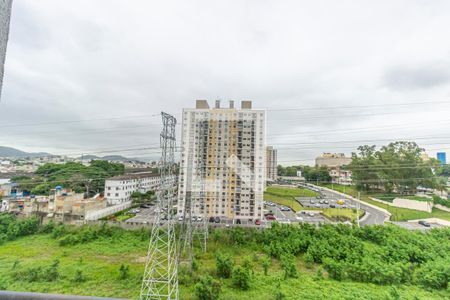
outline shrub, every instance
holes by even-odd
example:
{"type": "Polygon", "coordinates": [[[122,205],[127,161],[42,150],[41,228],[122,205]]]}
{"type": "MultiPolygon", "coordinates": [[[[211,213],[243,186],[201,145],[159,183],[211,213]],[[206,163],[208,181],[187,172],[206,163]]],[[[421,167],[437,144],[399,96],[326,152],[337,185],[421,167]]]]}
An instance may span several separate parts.
{"type": "Polygon", "coordinates": [[[248,270],[253,274],[253,268],[254,266],[252,257],[251,257],[248,256],[244,258],[242,266],[248,270]]]}
{"type": "Polygon", "coordinates": [[[76,270],[76,271],[73,281],[77,283],[81,283],[85,281],[86,280],[81,270],[76,270]]]}
{"type": "Polygon", "coordinates": [[[295,278],[297,277],[297,271],[295,263],[295,256],[291,254],[283,254],[281,258],[281,265],[284,271],[284,278],[286,279],[290,277],[295,278]]]}
{"type": "Polygon", "coordinates": [[[281,284],[280,281],[278,281],[276,287],[275,294],[274,296],[275,300],[282,300],[286,299],[286,295],[282,292],[281,288],[281,284]]]}
{"type": "Polygon", "coordinates": [[[448,284],[450,280],[450,262],[445,260],[439,260],[437,261],[433,261],[425,264],[416,271],[415,276],[415,282],[422,286],[426,288],[433,289],[447,289],[449,285],[448,284]]]}
{"type": "Polygon", "coordinates": [[[219,295],[221,291],[221,284],[210,276],[206,275],[207,276],[202,277],[199,281],[195,286],[195,294],[199,300],[214,300],[219,299],[219,295]]]}
{"type": "Polygon", "coordinates": [[[264,257],[262,261],[262,266],[264,271],[264,275],[268,276],[268,271],[271,265],[271,261],[270,257],[264,257]]]}
{"type": "Polygon", "coordinates": [[[45,281],[54,281],[58,279],[60,275],[59,274],[59,265],[60,261],[57,259],[55,259],[52,264],[48,268],[44,269],[44,271],[42,275],[42,280],[45,281]]]}
{"type": "Polygon", "coordinates": [[[308,252],[307,252],[304,257],[305,265],[308,269],[312,268],[312,267],[314,263],[314,257],[308,252]]]}
{"type": "Polygon", "coordinates": [[[337,262],[332,259],[327,258],[324,262],[324,268],[328,273],[330,278],[341,281],[343,277],[343,267],[341,263],[337,262]]]}
{"type": "Polygon", "coordinates": [[[323,269],[320,265],[317,269],[316,275],[315,278],[316,280],[320,280],[324,279],[323,270],[323,269]]]}
{"type": "Polygon", "coordinates": [[[226,278],[230,278],[232,273],[233,265],[233,263],[232,258],[221,253],[216,254],[216,264],[217,274],[219,277],[226,278]]]}
{"type": "Polygon", "coordinates": [[[123,280],[129,277],[129,266],[127,265],[121,264],[121,265],[119,269],[119,279],[122,280],[123,280]]]}
{"type": "Polygon", "coordinates": [[[250,286],[250,270],[244,267],[239,266],[233,269],[232,280],[233,286],[234,286],[242,290],[248,290],[250,286]]]}

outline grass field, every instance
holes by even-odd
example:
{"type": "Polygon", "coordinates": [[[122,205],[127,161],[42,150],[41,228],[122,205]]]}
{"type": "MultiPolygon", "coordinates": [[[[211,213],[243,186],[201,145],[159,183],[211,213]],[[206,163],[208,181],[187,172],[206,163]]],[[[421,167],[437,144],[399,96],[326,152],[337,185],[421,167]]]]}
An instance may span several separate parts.
{"type": "MultiPolygon", "coordinates": [[[[434,208],[431,213],[409,209],[404,208],[400,208],[394,207],[369,199],[369,197],[376,197],[377,194],[368,194],[361,191],[361,200],[379,207],[383,208],[387,210],[392,214],[391,219],[393,221],[402,221],[419,219],[428,218],[438,218],[450,221],[450,213],[445,211],[434,208]]],[[[358,191],[352,186],[345,186],[334,184],[322,184],[322,186],[328,187],[340,192],[345,192],[345,193],[354,197],[358,197],[358,191]]]]}
{"type": "Polygon", "coordinates": [[[307,189],[295,188],[282,187],[276,186],[269,186],[264,193],[264,200],[269,201],[283,205],[291,208],[296,212],[301,210],[302,206],[299,202],[295,200],[295,197],[315,197],[318,195],[317,193],[307,189]]]}
{"type": "MultiPolygon", "coordinates": [[[[0,289],[69,294],[137,299],[147,250],[148,235],[124,230],[123,233],[109,238],[102,238],[89,242],[72,246],[59,246],[57,241],[48,234],[39,234],[7,242],[0,246],[0,289]],[[62,277],[52,282],[30,282],[14,279],[14,273],[31,267],[45,267],[50,265],[55,258],[60,260],[59,271],[62,277]],[[129,265],[130,271],[129,277],[124,280],[119,279],[119,268],[121,264],[129,265]],[[83,282],[74,282],[76,271],[80,270],[85,278],[83,282]]],[[[218,251],[231,255],[236,264],[241,264],[245,257],[253,257],[255,274],[251,277],[250,290],[242,291],[232,287],[231,279],[223,279],[220,299],[233,300],[256,299],[266,300],[273,299],[276,291],[282,291],[288,299],[398,299],[391,295],[398,293],[402,299],[448,299],[449,293],[445,291],[427,291],[416,286],[399,286],[395,287],[334,280],[326,278],[320,279],[316,278],[317,266],[307,268],[302,257],[296,257],[296,265],[299,271],[299,277],[284,280],[279,262],[274,258],[267,277],[263,273],[260,260],[263,255],[262,249],[255,246],[236,246],[223,243],[220,237],[212,233],[208,243],[208,251],[204,254],[198,251],[197,256],[199,270],[191,276],[180,274],[180,299],[197,299],[194,295],[194,279],[204,274],[214,274],[215,270],[214,254],[218,251]]]]}

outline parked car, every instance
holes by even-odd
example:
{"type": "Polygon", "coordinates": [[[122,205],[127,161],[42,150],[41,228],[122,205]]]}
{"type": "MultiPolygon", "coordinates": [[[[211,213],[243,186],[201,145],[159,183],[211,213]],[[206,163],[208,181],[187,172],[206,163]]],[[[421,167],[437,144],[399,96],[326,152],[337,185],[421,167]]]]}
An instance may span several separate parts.
{"type": "Polygon", "coordinates": [[[319,202],[320,204],[324,204],[324,200],[320,200],[319,202]]]}
{"type": "Polygon", "coordinates": [[[431,227],[431,224],[423,220],[422,220],[417,223],[425,227],[431,227]]]}
{"type": "Polygon", "coordinates": [[[211,223],[214,223],[215,219],[215,218],[211,216],[209,219],[210,224],[211,223]]]}
{"type": "Polygon", "coordinates": [[[267,215],[266,218],[267,220],[272,221],[276,220],[275,216],[273,215],[267,215]]]}
{"type": "Polygon", "coordinates": [[[328,200],[324,200],[324,204],[329,204],[329,201],[328,200]]]}
{"type": "Polygon", "coordinates": [[[315,202],[312,198],[310,201],[310,204],[314,204],[315,202]]]}
{"type": "Polygon", "coordinates": [[[261,221],[258,219],[255,220],[255,225],[261,225],[261,221]]]}
{"type": "Polygon", "coordinates": [[[330,204],[330,208],[336,208],[336,205],[332,204],[330,204]]]}
{"type": "Polygon", "coordinates": [[[183,221],[183,216],[179,216],[178,221],[183,221]]]}
{"type": "Polygon", "coordinates": [[[217,215],[214,219],[215,224],[216,223],[220,223],[220,219],[217,215]]]}
{"type": "Polygon", "coordinates": [[[202,221],[203,220],[202,216],[197,216],[196,221],[202,221]]]}
{"type": "Polygon", "coordinates": [[[310,212],[309,211],[308,216],[313,217],[314,215],[314,213],[310,212]]]}

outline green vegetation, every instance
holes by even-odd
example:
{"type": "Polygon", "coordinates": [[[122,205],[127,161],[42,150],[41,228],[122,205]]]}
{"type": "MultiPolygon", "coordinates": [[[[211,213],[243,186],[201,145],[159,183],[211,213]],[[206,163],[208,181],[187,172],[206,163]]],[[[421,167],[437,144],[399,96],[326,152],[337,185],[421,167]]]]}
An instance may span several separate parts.
{"type": "Polygon", "coordinates": [[[131,198],[133,202],[133,204],[140,205],[146,203],[152,202],[156,200],[155,192],[153,191],[149,191],[145,193],[142,193],[138,191],[131,193],[131,198]]]}
{"type": "Polygon", "coordinates": [[[118,212],[100,219],[103,221],[120,221],[122,222],[127,220],[135,216],[135,214],[130,213],[130,209],[131,210],[137,207],[137,205],[133,205],[133,206],[129,208],[118,212]]]}
{"type": "Polygon", "coordinates": [[[315,197],[319,194],[308,189],[296,188],[281,187],[275,186],[269,186],[264,193],[264,200],[269,201],[289,207],[296,212],[302,210],[302,206],[294,197],[315,197]]]}
{"type": "MultiPolygon", "coordinates": [[[[428,218],[438,218],[450,221],[450,213],[445,211],[434,208],[431,213],[409,209],[403,208],[393,207],[370,199],[370,197],[377,198],[377,193],[373,194],[369,192],[362,191],[360,192],[361,200],[371,204],[385,209],[392,214],[391,219],[393,221],[401,221],[421,219],[428,218]]],[[[356,198],[358,197],[358,191],[355,186],[347,186],[325,183],[320,184],[320,185],[352,196],[356,198]]]]}
{"type": "Polygon", "coordinates": [[[36,195],[48,195],[51,189],[59,185],[65,188],[69,188],[79,193],[84,192],[88,194],[93,194],[103,191],[105,179],[114,176],[124,174],[124,165],[119,163],[110,163],[106,161],[92,161],[89,167],[80,163],[70,162],[63,164],[59,164],[49,163],[39,167],[34,177],[23,176],[19,176],[11,178],[11,182],[16,182],[22,189],[36,195]]]}
{"type": "MultiPolygon", "coordinates": [[[[450,292],[448,284],[450,280],[450,229],[434,229],[428,232],[413,232],[394,226],[383,226],[359,227],[325,225],[317,228],[306,224],[299,226],[275,225],[266,231],[240,228],[211,230],[206,253],[196,244],[196,262],[202,267],[190,274],[183,265],[180,269],[180,299],[336,299],[394,299],[393,295],[402,299],[448,299],[450,292]]],[[[107,226],[86,226],[79,228],[52,225],[46,232],[39,227],[40,233],[5,242],[0,248],[0,287],[10,290],[46,292],[113,297],[138,298],[150,232],[143,230],[129,231],[107,226]],[[70,235],[78,242],[67,244],[60,244],[70,235]]]]}
{"type": "Polygon", "coordinates": [[[297,176],[297,171],[302,171],[302,176],[308,181],[317,182],[315,181],[323,182],[327,182],[331,180],[328,169],[325,167],[321,167],[299,166],[292,166],[284,167],[280,165],[277,168],[277,172],[279,176],[286,176],[290,177],[297,176]]]}
{"type": "Polygon", "coordinates": [[[415,194],[418,186],[441,189],[442,190],[446,188],[442,181],[431,170],[440,168],[440,163],[434,159],[424,160],[422,156],[425,151],[416,144],[417,143],[400,141],[391,143],[376,151],[376,146],[369,146],[367,145],[358,147],[359,153],[352,153],[352,163],[348,166],[352,173],[352,179],[358,190],[369,191],[374,191],[379,190],[381,186],[385,192],[390,193],[396,191],[400,194],[415,194]]]}

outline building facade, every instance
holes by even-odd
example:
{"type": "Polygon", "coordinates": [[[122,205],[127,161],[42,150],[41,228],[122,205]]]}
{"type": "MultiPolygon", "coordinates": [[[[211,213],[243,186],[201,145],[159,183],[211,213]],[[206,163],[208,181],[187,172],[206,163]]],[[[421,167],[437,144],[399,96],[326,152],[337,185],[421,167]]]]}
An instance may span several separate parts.
{"type": "Polygon", "coordinates": [[[266,175],[267,181],[271,181],[273,182],[277,181],[278,177],[277,170],[277,150],[275,149],[271,146],[267,146],[266,149],[266,175]]]}
{"type": "Polygon", "coordinates": [[[323,155],[315,159],[316,166],[320,167],[337,168],[350,164],[352,162],[352,158],[348,157],[346,157],[344,153],[323,153],[323,155]]]}
{"type": "Polygon", "coordinates": [[[437,160],[443,165],[447,164],[446,163],[446,152],[438,152],[437,155],[437,160]]]}
{"type": "Polygon", "coordinates": [[[140,173],[124,175],[113,177],[105,180],[105,197],[109,205],[115,205],[129,201],[133,192],[138,192],[145,193],[149,191],[158,191],[160,184],[160,176],[159,174],[144,172],[146,173],[140,173]]]}
{"type": "Polygon", "coordinates": [[[220,101],[216,101],[215,108],[210,108],[206,100],[197,100],[195,108],[188,108],[183,110],[182,118],[182,152],[180,168],[178,214],[184,215],[185,204],[193,209],[192,214],[206,218],[215,217],[236,220],[250,220],[261,219],[263,214],[263,195],[266,177],[265,110],[252,109],[252,102],[243,100],[239,109],[234,107],[234,101],[230,101],[229,107],[225,108],[220,107],[220,101]]]}
{"type": "Polygon", "coordinates": [[[344,170],[340,168],[334,168],[329,171],[329,174],[332,179],[332,183],[344,185],[351,185],[352,183],[352,172],[349,170],[344,170]]]}
{"type": "Polygon", "coordinates": [[[7,44],[8,40],[9,32],[10,19],[11,15],[12,0],[0,0],[0,100],[1,98],[2,86],[3,84],[4,68],[6,53],[7,44]]]}

